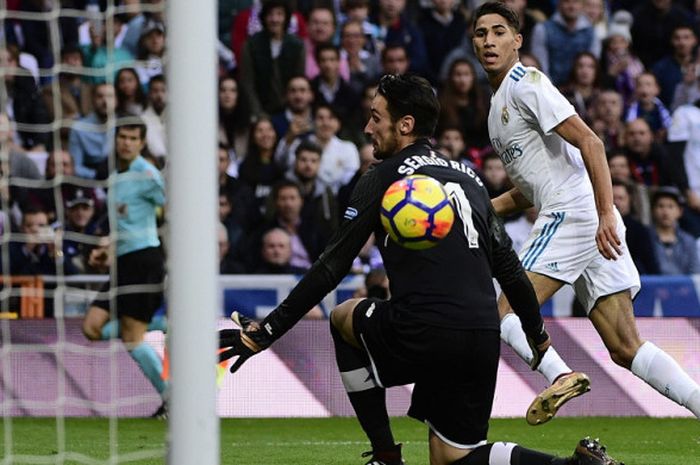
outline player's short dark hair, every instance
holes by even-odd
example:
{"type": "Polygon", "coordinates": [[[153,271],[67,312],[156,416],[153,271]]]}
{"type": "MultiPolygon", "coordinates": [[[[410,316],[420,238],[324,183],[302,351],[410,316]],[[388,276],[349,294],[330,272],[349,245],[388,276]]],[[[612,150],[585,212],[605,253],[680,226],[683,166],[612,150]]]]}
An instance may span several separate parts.
{"type": "Polygon", "coordinates": [[[137,116],[128,115],[124,117],[124,121],[117,123],[115,131],[115,138],[117,137],[121,129],[131,130],[138,129],[139,133],[140,139],[144,141],[146,140],[147,127],[141,118],[137,116]]]}
{"type": "Polygon", "coordinates": [[[518,14],[506,4],[499,1],[490,1],[483,4],[478,8],[476,10],[474,14],[472,23],[475,28],[478,19],[484,15],[493,14],[497,14],[503,17],[507,23],[516,33],[520,31],[520,22],[518,14]]]}
{"type": "Polygon", "coordinates": [[[299,154],[304,151],[311,152],[315,153],[319,155],[319,158],[322,154],[322,148],[317,144],[309,140],[303,140],[298,146],[295,150],[295,157],[298,158],[299,154]]]}
{"type": "Polygon", "coordinates": [[[387,108],[393,122],[397,121],[404,116],[411,115],[415,121],[413,134],[418,137],[432,137],[437,123],[440,111],[440,105],[432,87],[426,79],[415,75],[405,74],[407,75],[384,75],[379,82],[377,93],[385,98],[387,102],[387,108]]]}

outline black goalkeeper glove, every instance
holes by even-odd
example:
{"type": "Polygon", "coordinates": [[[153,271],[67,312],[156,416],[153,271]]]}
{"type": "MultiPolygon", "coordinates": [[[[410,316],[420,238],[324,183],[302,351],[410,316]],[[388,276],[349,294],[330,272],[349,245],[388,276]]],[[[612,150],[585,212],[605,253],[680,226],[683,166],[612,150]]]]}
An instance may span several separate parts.
{"type": "Polygon", "coordinates": [[[531,370],[536,370],[540,364],[547,350],[551,345],[551,339],[543,324],[542,324],[539,330],[538,330],[533,333],[526,333],[526,337],[533,354],[533,358],[530,364],[531,370]]]}
{"type": "Polygon", "coordinates": [[[219,349],[226,349],[219,354],[219,362],[227,360],[238,355],[237,361],[230,368],[230,373],[235,373],[242,365],[246,361],[251,357],[261,351],[266,349],[272,344],[273,340],[267,330],[251,319],[239,314],[235,310],[230,317],[241,329],[225,329],[219,331],[219,349]]]}

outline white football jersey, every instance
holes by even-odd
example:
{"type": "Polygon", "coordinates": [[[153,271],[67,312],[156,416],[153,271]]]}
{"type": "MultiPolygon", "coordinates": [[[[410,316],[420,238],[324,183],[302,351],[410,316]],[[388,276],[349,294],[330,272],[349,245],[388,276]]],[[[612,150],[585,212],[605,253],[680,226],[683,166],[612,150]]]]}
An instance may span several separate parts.
{"type": "Polygon", "coordinates": [[[576,113],[574,108],[542,72],[532,67],[524,67],[519,61],[511,69],[492,97],[488,121],[488,127],[492,145],[499,155],[512,182],[540,212],[595,209],[593,190],[579,150],[568,143],[552,129],[576,113]]]}

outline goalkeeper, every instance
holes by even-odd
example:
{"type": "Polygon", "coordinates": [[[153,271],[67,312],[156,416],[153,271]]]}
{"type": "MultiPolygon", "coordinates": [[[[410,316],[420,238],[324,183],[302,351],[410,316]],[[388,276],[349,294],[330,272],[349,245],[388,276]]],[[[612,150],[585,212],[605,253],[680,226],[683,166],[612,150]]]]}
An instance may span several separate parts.
{"type": "Polygon", "coordinates": [[[539,312],[538,301],[498,217],[494,213],[481,180],[468,167],[439,158],[426,139],[432,135],[440,107],[429,83],[420,77],[387,75],[381,79],[365,131],[371,136],[378,165],[363,175],[355,188],[341,227],[324,252],[285,300],[259,324],[233,313],[242,330],[224,330],[219,333],[223,359],[239,356],[230,370],[236,371],[249,357],[270,346],[341,281],[370,234],[374,232],[390,280],[391,300],[351,299],[336,307],[331,314],[331,331],[341,378],[360,423],[372,445],[368,465],[402,465],[401,446],[394,441],[385,404],[385,387],[415,383],[408,415],[428,424],[431,465],[596,465],[615,464],[595,440],[581,440],[572,457],[558,458],[510,443],[489,444],[486,440],[496,381],[500,347],[498,312],[492,278],[496,278],[515,308],[533,350],[534,367],[551,344],[539,312]],[[457,215],[451,231],[434,249],[410,251],[389,240],[381,225],[379,211],[384,192],[396,180],[413,173],[431,176],[448,187],[457,215]]]}

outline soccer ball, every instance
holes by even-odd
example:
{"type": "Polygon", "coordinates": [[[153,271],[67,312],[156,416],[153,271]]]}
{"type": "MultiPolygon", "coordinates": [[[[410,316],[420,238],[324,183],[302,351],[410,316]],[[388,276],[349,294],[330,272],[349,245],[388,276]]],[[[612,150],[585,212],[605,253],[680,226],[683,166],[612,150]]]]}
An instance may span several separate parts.
{"type": "Polygon", "coordinates": [[[450,232],[454,219],[454,211],[443,185],[434,178],[423,175],[412,175],[394,182],[386,191],[382,200],[380,214],[381,223],[392,240],[404,247],[415,250],[427,249],[433,247],[450,232]]]}

